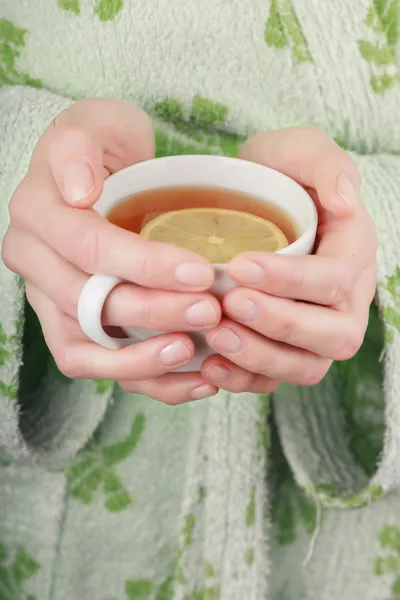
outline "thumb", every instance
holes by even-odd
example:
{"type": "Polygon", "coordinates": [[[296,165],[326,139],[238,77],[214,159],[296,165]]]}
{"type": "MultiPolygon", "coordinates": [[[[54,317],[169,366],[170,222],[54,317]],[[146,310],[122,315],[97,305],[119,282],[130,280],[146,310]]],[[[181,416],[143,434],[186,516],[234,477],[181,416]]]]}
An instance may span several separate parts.
{"type": "Polygon", "coordinates": [[[100,196],[102,192],[104,179],[109,173],[103,165],[103,153],[100,146],[88,133],[83,130],[67,128],[63,128],[56,136],[50,147],[49,161],[52,173],[63,199],[70,205],[81,208],[87,208],[92,206],[100,196]]]}
{"type": "Polygon", "coordinates": [[[315,128],[309,127],[295,127],[258,134],[250,138],[243,147],[240,154],[241,158],[266,165],[287,175],[307,189],[315,190],[316,194],[312,194],[318,208],[322,208],[334,217],[345,217],[352,216],[360,199],[361,178],[355,163],[349,154],[344,151],[325,133],[315,128]]]}
{"type": "Polygon", "coordinates": [[[108,175],[134,163],[149,159],[154,156],[154,138],[150,118],[140,109],[134,105],[117,101],[97,99],[88,99],[76,103],[57,117],[49,128],[42,147],[39,152],[45,152],[50,169],[62,197],[68,204],[80,208],[89,208],[97,201],[102,192],[104,180],[108,175]]]}

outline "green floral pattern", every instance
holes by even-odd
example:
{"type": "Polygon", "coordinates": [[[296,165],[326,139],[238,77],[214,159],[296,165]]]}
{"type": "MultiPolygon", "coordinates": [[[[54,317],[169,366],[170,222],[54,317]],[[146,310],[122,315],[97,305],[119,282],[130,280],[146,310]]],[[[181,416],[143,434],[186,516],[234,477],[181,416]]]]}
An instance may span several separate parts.
{"type": "Polygon", "coordinates": [[[27,74],[18,70],[17,65],[17,60],[20,56],[23,49],[26,43],[26,37],[28,30],[16,27],[11,21],[4,19],[0,19],[0,87],[3,85],[27,85],[35,87],[42,87],[42,82],[38,79],[32,78],[27,74]]]}
{"type": "Polygon", "coordinates": [[[283,453],[280,444],[276,427],[272,425],[271,430],[271,438],[272,450],[274,458],[273,468],[271,473],[270,484],[272,496],[271,505],[271,519],[276,528],[276,537],[278,544],[282,546],[293,543],[301,530],[310,535],[314,532],[317,522],[317,510],[315,501],[310,497],[308,497],[302,488],[296,484],[289,466],[283,453]]]}
{"type": "Polygon", "coordinates": [[[269,16],[265,28],[265,41],[269,47],[280,50],[290,48],[294,58],[297,63],[304,63],[311,62],[312,58],[310,53],[306,39],[302,30],[291,0],[272,0],[269,16]]]}
{"type": "Polygon", "coordinates": [[[375,474],[383,446],[383,441],[385,426],[385,400],[383,386],[384,381],[383,364],[380,358],[385,342],[385,328],[379,317],[377,306],[373,304],[370,309],[369,323],[363,344],[357,354],[350,360],[336,363],[333,367],[332,375],[341,386],[340,400],[348,431],[348,444],[357,461],[363,468],[366,474],[371,477],[375,474]]]}
{"type": "Polygon", "coordinates": [[[250,549],[246,551],[244,557],[245,564],[250,568],[253,564],[255,559],[255,553],[253,549],[250,549]]]}
{"type": "Polygon", "coordinates": [[[94,14],[98,16],[101,21],[110,21],[114,19],[122,9],[124,0],[99,0],[94,10],[94,14]]]}
{"type": "MultiPolygon", "coordinates": [[[[163,581],[160,585],[155,584],[151,579],[130,579],[125,582],[125,593],[127,600],[172,600],[174,593],[174,583],[175,579],[171,576],[163,581]]],[[[214,568],[210,563],[206,563],[204,569],[204,578],[206,582],[206,586],[194,591],[189,595],[185,595],[184,600],[219,600],[220,597],[219,586],[215,584],[216,573],[214,568]]]]}
{"type": "MultiPolygon", "coordinates": [[[[182,541],[181,546],[176,556],[176,566],[173,580],[179,584],[184,585],[191,585],[191,581],[187,580],[184,573],[184,560],[186,552],[194,542],[194,534],[197,521],[194,513],[188,513],[184,519],[184,524],[181,536],[182,541]]],[[[216,580],[217,578],[216,571],[211,563],[206,562],[204,566],[204,580],[205,584],[200,587],[196,587],[189,595],[185,595],[184,600],[219,600],[220,596],[219,587],[216,580]]]]}
{"type": "Polygon", "coordinates": [[[40,565],[26,550],[19,546],[15,550],[9,551],[5,545],[0,541],[0,600],[37,600],[36,596],[28,593],[25,589],[25,582],[37,574],[40,569],[40,565]]]}
{"type": "Polygon", "coordinates": [[[206,563],[204,567],[204,575],[205,585],[199,588],[196,588],[190,595],[185,595],[184,600],[220,600],[220,590],[219,586],[216,581],[216,573],[214,567],[210,563],[206,563]]]}
{"type": "Polygon", "coordinates": [[[322,484],[315,487],[311,487],[308,491],[310,495],[316,495],[325,507],[330,508],[340,508],[351,509],[363,507],[380,500],[385,496],[385,491],[381,485],[376,483],[373,483],[364,489],[354,494],[344,495],[342,491],[337,489],[333,486],[328,484],[324,485],[322,484]]]}
{"type": "Polygon", "coordinates": [[[172,600],[173,596],[173,579],[168,577],[160,586],[155,586],[151,580],[147,579],[130,579],[125,582],[125,593],[127,600],[172,600]]]}
{"type": "Polygon", "coordinates": [[[63,9],[71,12],[77,16],[80,14],[80,0],[58,0],[58,6],[63,9]]]}
{"type": "Polygon", "coordinates": [[[250,497],[247,509],[246,516],[246,521],[247,527],[252,527],[255,525],[256,517],[256,501],[255,497],[256,491],[255,487],[253,487],[250,493],[250,497]]]}
{"type": "Polygon", "coordinates": [[[379,532],[379,542],[383,552],[375,561],[374,568],[375,575],[380,576],[390,576],[393,578],[393,582],[391,586],[391,591],[390,600],[400,600],[400,529],[394,525],[387,525],[379,532]]]}
{"type": "MultiPolygon", "coordinates": [[[[102,21],[112,21],[121,11],[124,4],[124,0],[98,0],[94,9],[94,14],[102,21]]],[[[76,16],[79,16],[81,12],[81,0],[58,0],[58,6],[63,9],[70,12],[76,16]]]]}
{"type": "MultiPolygon", "coordinates": [[[[14,334],[8,336],[1,322],[0,323],[0,369],[10,363],[11,364],[18,360],[18,357],[22,350],[21,345],[23,326],[23,317],[14,323],[14,334]]],[[[2,396],[14,399],[16,397],[18,389],[18,379],[16,375],[11,382],[7,382],[0,378],[0,396],[2,396]]]]}
{"type": "Polygon", "coordinates": [[[359,50],[362,56],[369,65],[370,69],[370,82],[372,90],[376,93],[382,96],[399,82],[399,73],[396,61],[396,48],[399,37],[399,13],[400,9],[398,0],[373,0],[370,5],[365,22],[370,35],[368,40],[359,40],[358,44],[359,50]]]}
{"type": "Polygon", "coordinates": [[[156,104],[153,110],[156,116],[172,126],[172,131],[168,132],[161,128],[156,128],[156,148],[158,157],[186,154],[211,154],[231,156],[236,156],[244,139],[240,136],[224,131],[224,123],[228,116],[228,107],[222,104],[214,103],[206,98],[196,95],[193,100],[189,114],[186,118],[182,104],[177,100],[167,98],[163,101],[156,104]]]}
{"type": "Polygon", "coordinates": [[[127,508],[133,501],[128,491],[123,484],[115,470],[116,466],[128,458],[136,449],[144,432],[146,420],[143,413],[138,413],[135,418],[129,435],[124,439],[110,446],[102,446],[98,435],[94,438],[84,450],[78,455],[74,464],[67,469],[66,474],[68,482],[70,495],[76,499],[86,504],[93,504],[98,489],[102,488],[105,498],[105,506],[111,512],[119,512],[127,508]]]}
{"type": "Polygon", "coordinates": [[[387,327],[386,340],[389,345],[394,340],[395,332],[400,333],[400,267],[397,266],[393,274],[387,277],[383,287],[389,295],[390,301],[383,306],[383,316],[387,327]]]}
{"type": "Polygon", "coordinates": [[[108,392],[114,388],[115,384],[115,382],[110,380],[96,380],[94,381],[96,388],[96,393],[100,395],[108,392]]]}
{"type": "MultiPolygon", "coordinates": [[[[328,485],[302,490],[296,483],[281,450],[276,447],[270,425],[270,401],[264,395],[260,399],[257,427],[258,455],[267,457],[272,445],[273,463],[271,513],[278,541],[281,546],[293,543],[300,534],[311,536],[317,525],[317,501],[326,506],[353,508],[382,498],[385,492],[379,484],[373,484],[357,494],[343,497],[343,493],[328,485]]],[[[233,120],[227,105],[196,94],[188,105],[175,98],[167,98],[155,105],[157,156],[184,154],[211,154],[236,156],[243,138],[229,131],[230,124],[233,120]]],[[[382,329],[377,329],[353,360],[338,366],[338,373],[343,381],[342,407],[348,427],[350,448],[367,475],[374,474],[382,443],[383,429],[382,397],[374,392],[382,383],[380,366],[376,360],[376,351],[382,343],[382,329]],[[359,386],[362,378],[364,389],[359,386]]],[[[116,443],[106,445],[99,432],[65,472],[69,493],[75,504],[94,505],[97,501],[113,514],[130,508],[134,502],[130,487],[122,474],[122,465],[138,448],[146,427],[145,415],[138,413],[128,435],[116,443]]],[[[172,558],[172,575],[160,583],[162,577],[129,579],[124,583],[129,571],[120,580],[122,598],[129,600],[173,600],[175,583],[186,600],[219,600],[220,592],[216,570],[212,564],[205,562],[203,577],[194,583],[186,570],[191,553],[201,540],[201,518],[193,507],[184,517],[178,552],[172,558]]],[[[398,0],[367,0],[370,4],[365,23],[365,35],[355,48],[359,66],[365,59],[374,93],[383,96],[398,83],[395,49],[398,42],[398,0]]],[[[269,0],[270,10],[264,33],[265,44],[275,52],[263,49],[272,55],[285,51],[290,61],[299,64],[311,63],[313,59],[294,0],[269,0]]],[[[0,600],[36,600],[24,589],[39,570],[39,564],[21,548],[9,553],[0,543],[0,600]]],[[[41,82],[22,72],[21,67],[29,32],[2,18],[0,22],[0,84],[24,84],[40,86],[41,82]]],[[[44,343],[39,330],[24,347],[30,349],[31,362],[24,360],[25,379],[29,379],[31,387],[24,395],[28,399],[50,369],[55,384],[70,385],[71,381],[60,374],[44,343]]],[[[380,533],[381,554],[374,563],[376,576],[393,577],[391,597],[400,600],[400,529],[389,524],[380,533]]],[[[64,20],[70,24],[89,10],[89,19],[109,23],[122,16],[124,0],[53,0],[64,12],[64,20]]],[[[400,268],[396,270],[383,284],[387,298],[382,310],[387,324],[387,342],[392,342],[400,327],[400,268]]],[[[15,326],[19,334],[9,335],[10,323],[5,327],[0,326],[0,370],[7,373],[7,365],[15,362],[15,357],[20,348],[22,321],[15,326]]],[[[247,490],[247,510],[240,516],[250,538],[259,525],[263,508],[256,487],[247,490]]],[[[106,394],[113,390],[114,381],[94,381],[88,393],[106,394]]],[[[254,568],[257,556],[250,543],[242,548],[244,567],[254,568]]],[[[0,394],[13,398],[17,395],[17,382],[0,381],[0,394]]],[[[207,490],[201,484],[195,492],[198,506],[205,502],[207,490]]]]}
{"type": "Polygon", "coordinates": [[[185,553],[192,543],[193,539],[193,535],[196,523],[196,518],[194,514],[190,513],[185,516],[184,521],[184,526],[182,532],[182,543],[180,548],[177,553],[176,560],[177,558],[176,565],[175,579],[182,584],[186,583],[186,579],[184,573],[183,561],[185,553]]]}
{"type": "MultiPolygon", "coordinates": [[[[256,488],[252,487],[250,491],[250,496],[246,512],[246,524],[248,528],[254,528],[256,523],[256,488]]],[[[255,557],[253,548],[248,548],[244,554],[244,561],[248,568],[252,566],[255,557]]]]}
{"type": "Polygon", "coordinates": [[[204,587],[198,590],[196,590],[189,595],[185,596],[184,600],[220,600],[220,593],[219,586],[212,586],[210,587],[204,587]]]}

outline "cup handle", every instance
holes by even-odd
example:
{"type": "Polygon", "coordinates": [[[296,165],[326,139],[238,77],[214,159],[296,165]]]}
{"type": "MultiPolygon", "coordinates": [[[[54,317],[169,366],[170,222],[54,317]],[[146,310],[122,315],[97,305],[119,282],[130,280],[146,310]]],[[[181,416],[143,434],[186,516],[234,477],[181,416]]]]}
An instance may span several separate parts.
{"type": "Polygon", "coordinates": [[[116,350],[128,346],[136,341],[132,338],[114,338],[110,336],[104,331],[101,320],[103,308],[108,296],[114,288],[124,281],[118,277],[102,275],[93,275],[87,282],[82,290],[78,303],[78,321],[82,330],[88,338],[107,349],[116,350]]]}

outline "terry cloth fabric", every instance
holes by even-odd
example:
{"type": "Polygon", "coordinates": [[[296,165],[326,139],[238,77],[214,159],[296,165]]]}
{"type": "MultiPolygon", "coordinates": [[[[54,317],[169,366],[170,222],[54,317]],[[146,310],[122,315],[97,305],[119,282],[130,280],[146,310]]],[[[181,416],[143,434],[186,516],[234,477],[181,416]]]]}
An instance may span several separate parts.
{"type": "Polygon", "coordinates": [[[398,233],[400,226],[400,123],[397,117],[400,94],[398,63],[399,10],[397,0],[253,0],[250,4],[239,0],[151,0],[145,3],[133,0],[2,0],[0,7],[0,173],[0,238],[8,227],[8,200],[26,172],[33,146],[53,117],[77,99],[90,96],[112,97],[136,103],[153,114],[158,156],[189,153],[236,154],[245,136],[256,131],[294,125],[320,126],[353,154],[363,176],[363,197],[377,224],[380,239],[378,293],[364,347],[351,361],[335,364],[322,383],[310,389],[284,385],[271,398],[221,392],[216,398],[172,409],[141,396],[129,396],[107,381],[70,381],[60,374],[44,343],[35,315],[25,304],[23,283],[0,262],[0,600],[307,600],[384,600],[400,598],[400,449],[400,279],[398,233]]]}

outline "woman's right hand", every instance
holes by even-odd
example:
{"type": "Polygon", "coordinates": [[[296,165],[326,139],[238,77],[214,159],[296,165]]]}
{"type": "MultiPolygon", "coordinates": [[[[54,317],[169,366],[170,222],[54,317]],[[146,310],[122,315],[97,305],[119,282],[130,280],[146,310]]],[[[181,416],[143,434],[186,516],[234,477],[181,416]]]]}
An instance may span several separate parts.
{"type": "Polygon", "coordinates": [[[197,331],[215,327],[220,320],[221,310],[218,301],[206,291],[213,283],[214,273],[212,267],[202,258],[185,250],[153,242],[112,225],[90,208],[101,195],[104,180],[108,175],[133,163],[151,158],[154,152],[152,127],[147,115],[134,105],[103,99],[87,99],[78,102],[55,118],[40,139],[34,151],[28,173],[16,190],[10,202],[11,222],[3,242],[2,253],[4,262],[9,269],[21,275],[26,280],[26,294],[41,323],[45,339],[60,371],[71,378],[116,380],[127,390],[142,393],[171,404],[214,395],[218,389],[206,383],[200,373],[179,374],[170,372],[190,362],[194,354],[193,342],[183,333],[168,333],[116,351],[102,348],[89,340],[82,332],[77,321],[77,307],[80,294],[90,275],[97,273],[118,276],[130,283],[122,284],[111,293],[105,307],[103,321],[105,325],[146,328],[163,331],[197,331]]]}

